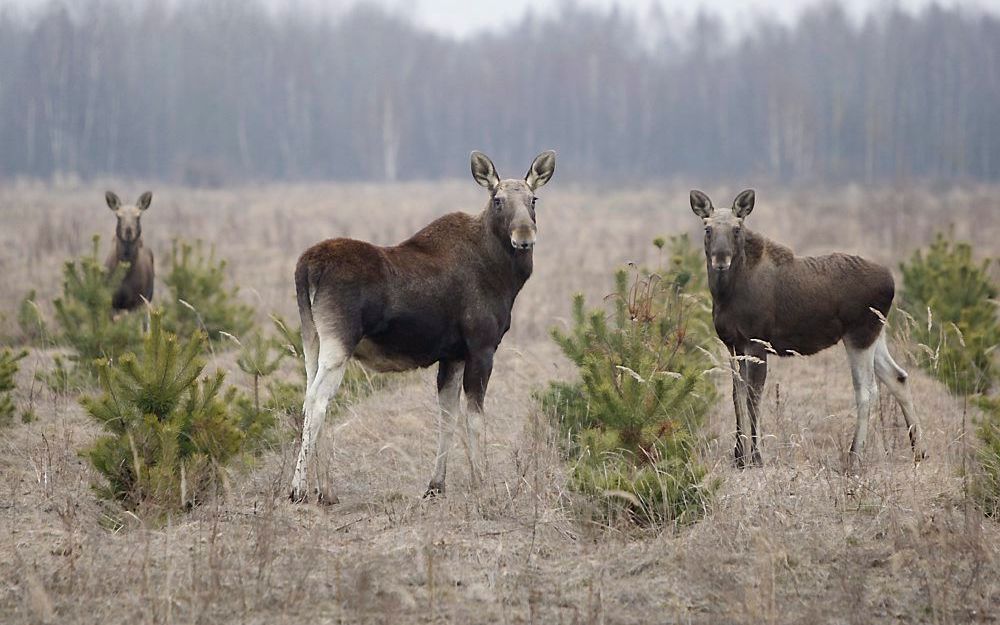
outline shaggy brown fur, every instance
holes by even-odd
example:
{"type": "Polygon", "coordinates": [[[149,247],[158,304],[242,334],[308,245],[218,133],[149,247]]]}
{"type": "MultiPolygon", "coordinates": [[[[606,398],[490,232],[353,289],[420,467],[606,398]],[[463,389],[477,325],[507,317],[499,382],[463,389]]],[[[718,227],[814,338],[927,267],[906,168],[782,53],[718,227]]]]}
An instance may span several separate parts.
{"type": "Polygon", "coordinates": [[[398,246],[382,247],[350,239],[332,239],[315,245],[301,255],[294,276],[300,309],[309,310],[322,305],[326,322],[334,326],[345,345],[361,347],[353,351],[354,357],[377,371],[397,371],[429,366],[442,360],[465,360],[471,351],[497,346],[510,325],[510,314],[515,297],[532,272],[532,251],[513,249],[510,244],[494,235],[496,215],[488,208],[477,217],[457,212],[441,217],[398,246]],[[316,293],[316,301],[310,306],[309,293],[316,293]]]}
{"type": "Polygon", "coordinates": [[[873,308],[884,316],[888,314],[894,295],[894,280],[888,269],[859,257],[838,253],[817,257],[795,257],[791,250],[756,233],[745,230],[745,254],[735,254],[731,267],[724,273],[710,271],[713,294],[713,317],[718,334],[726,345],[744,350],[750,347],[752,338],[768,342],[779,357],[796,354],[811,355],[844,339],[860,349],[870,346],[881,332],[882,324],[873,308]]]}
{"type": "Polygon", "coordinates": [[[303,436],[291,492],[292,500],[303,500],[306,468],[330,397],[337,391],[347,359],[353,358],[378,371],[402,371],[439,363],[438,388],[441,407],[438,456],[427,494],[444,491],[445,466],[462,389],[468,398],[467,443],[475,477],[478,472],[478,447],[484,398],[493,366],[494,353],[510,326],[513,302],[532,271],[532,251],[536,235],[534,191],[546,183],[554,171],[554,151],[537,156],[524,180],[500,180],[490,159],[475,151],[470,162],[474,179],[490,191],[490,200],[478,217],[456,212],[439,218],[399,245],[384,247],[349,239],[334,239],[317,244],[301,255],[294,276],[302,326],[307,376],[303,436]]]}

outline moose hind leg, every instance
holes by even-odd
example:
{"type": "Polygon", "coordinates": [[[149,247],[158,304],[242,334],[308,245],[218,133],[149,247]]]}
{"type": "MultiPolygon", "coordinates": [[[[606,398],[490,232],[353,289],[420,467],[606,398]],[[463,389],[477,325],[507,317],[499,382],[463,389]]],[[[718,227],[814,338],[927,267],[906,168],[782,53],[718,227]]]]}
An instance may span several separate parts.
{"type": "Polygon", "coordinates": [[[440,408],[438,422],[438,447],[434,472],[424,497],[433,496],[444,492],[447,466],[447,460],[452,444],[454,430],[460,411],[460,403],[464,366],[463,362],[440,361],[437,379],[439,404],[440,408]]]}
{"type": "Polygon", "coordinates": [[[318,334],[312,318],[312,312],[301,315],[301,321],[304,363],[306,374],[306,385],[307,393],[316,377],[318,368],[319,348],[320,343],[318,334]]]}
{"type": "Polygon", "coordinates": [[[857,420],[849,458],[849,467],[853,468],[860,460],[867,435],[872,404],[877,400],[877,387],[875,377],[875,362],[876,342],[864,348],[855,347],[845,340],[845,346],[850,366],[857,407],[857,420]]]}
{"type": "Polygon", "coordinates": [[[341,384],[350,352],[338,337],[329,336],[320,339],[319,344],[316,374],[306,393],[301,443],[293,477],[291,497],[293,501],[303,501],[306,496],[306,484],[309,461],[314,453],[318,436],[324,421],[329,400],[333,397],[341,384]]]}
{"type": "Polygon", "coordinates": [[[316,378],[319,365],[318,361],[319,357],[319,344],[318,337],[314,335],[311,338],[303,337],[303,342],[304,362],[306,374],[306,389],[309,390],[316,378]]]}
{"type": "Polygon", "coordinates": [[[874,359],[875,373],[879,381],[883,383],[896,400],[902,411],[915,461],[919,462],[927,456],[922,443],[922,431],[917,419],[908,381],[908,374],[892,358],[888,350],[884,333],[877,338],[874,359]]]}

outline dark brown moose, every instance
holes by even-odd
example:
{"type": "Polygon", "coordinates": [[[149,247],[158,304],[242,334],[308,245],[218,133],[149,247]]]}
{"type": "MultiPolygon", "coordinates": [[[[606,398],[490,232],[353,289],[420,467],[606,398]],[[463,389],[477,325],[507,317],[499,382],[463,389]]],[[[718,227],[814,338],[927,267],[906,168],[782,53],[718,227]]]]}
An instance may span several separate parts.
{"type": "Polygon", "coordinates": [[[916,461],[924,458],[921,435],[907,381],[907,373],[895,363],[888,351],[883,326],[894,298],[894,281],[889,269],[856,256],[837,253],[816,257],[796,257],[790,249],[745,228],[744,221],[754,208],[755,194],[752,189],[741,192],[730,208],[716,209],[707,195],[694,189],[690,194],[691,210],[704,221],[706,258],[715,329],[733,359],[733,396],[737,420],[735,458],[738,467],[762,464],[759,448],[759,405],[767,371],[767,356],[810,355],[843,341],[850,364],[857,405],[857,419],[849,461],[852,466],[859,459],[866,438],[872,403],[877,399],[876,378],[885,385],[901,407],[916,461]]]}
{"type": "Polygon", "coordinates": [[[152,251],[143,244],[141,224],[141,216],[149,207],[152,200],[152,193],[147,191],[141,195],[135,206],[123,206],[118,196],[111,191],[107,191],[105,197],[109,208],[115,213],[117,221],[115,236],[111,251],[104,264],[109,273],[115,270],[119,263],[125,262],[129,264],[128,270],[112,298],[112,306],[113,312],[129,311],[152,299],[154,286],[154,261],[152,251]]]}
{"type": "Polygon", "coordinates": [[[302,328],[307,379],[302,437],[291,489],[292,500],[301,501],[306,497],[307,470],[329,402],[342,381],[346,364],[352,357],[376,371],[403,371],[438,364],[437,386],[440,406],[438,448],[435,468],[426,495],[444,492],[447,458],[460,408],[461,390],[467,395],[466,426],[468,453],[475,483],[481,478],[480,443],[484,397],[492,370],[494,354],[510,325],[513,302],[532,271],[532,251],[536,238],[535,191],[549,181],[554,171],[556,153],[547,150],[535,158],[524,179],[500,179],[490,158],[479,152],[471,153],[472,177],[490,192],[486,207],[476,216],[459,212],[442,216],[397,246],[382,247],[351,239],[331,239],[315,245],[302,254],[295,269],[295,283],[302,328]]]}

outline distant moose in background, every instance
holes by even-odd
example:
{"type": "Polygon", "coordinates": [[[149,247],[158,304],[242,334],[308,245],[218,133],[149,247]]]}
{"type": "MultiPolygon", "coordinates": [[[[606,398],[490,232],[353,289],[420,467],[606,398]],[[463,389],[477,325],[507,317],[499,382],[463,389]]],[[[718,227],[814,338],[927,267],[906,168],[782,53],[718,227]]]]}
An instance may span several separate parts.
{"type": "Polygon", "coordinates": [[[307,468],[330,400],[340,385],[350,357],[377,371],[402,371],[438,364],[437,384],[440,407],[438,447],[435,469],[425,496],[444,492],[446,465],[463,388],[467,397],[466,429],[468,451],[474,483],[481,478],[480,442],[484,399],[493,366],[494,354],[509,327],[515,298],[531,274],[536,236],[535,191],[548,182],[554,172],[555,152],[547,151],[535,158],[524,179],[500,179],[491,160],[479,151],[471,154],[472,177],[490,192],[488,203],[477,216],[456,212],[439,218],[397,246],[383,247],[351,239],[331,239],[315,245],[302,253],[294,273],[302,329],[307,377],[302,438],[292,483],[291,498],[299,502],[306,497],[307,468]]]}
{"type": "Polygon", "coordinates": [[[733,396],[737,421],[735,459],[737,467],[762,464],[759,448],[759,405],[766,377],[768,353],[780,356],[814,354],[842,340],[847,351],[857,403],[857,420],[848,465],[853,467],[859,459],[866,439],[872,403],[877,399],[876,378],[886,386],[902,408],[916,462],[926,457],[905,371],[896,364],[888,352],[883,327],[894,297],[894,279],[888,269],[859,257],[837,253],[818,257],[796,257],[791,250],[743,227],[745,218],[754,210],[755,191],[742,191],[729,209],[716,209],[707,195],[694,189],[690,194],[691,210],[704,221],[706,258],[715,329],[733,358],[733,396]]]}
{"type": "Polygon", "coordinates": [[[143,303],[152,300],[154,285],[154,260],[151,250],[143,245],[141,225],[141,216],[150,206],[152,199],[152,193],[148,191],[141,195],[135,206],[123,206],[118,196],[113,191],[107,191],[105,197],[109,208],[115,213],[117,221],[113,245],[105,264],[109,273],[113,272],[121,262],[129,263],[128,270],[112,298],[112,308],[114,313],[133,310],[143,303]]]}

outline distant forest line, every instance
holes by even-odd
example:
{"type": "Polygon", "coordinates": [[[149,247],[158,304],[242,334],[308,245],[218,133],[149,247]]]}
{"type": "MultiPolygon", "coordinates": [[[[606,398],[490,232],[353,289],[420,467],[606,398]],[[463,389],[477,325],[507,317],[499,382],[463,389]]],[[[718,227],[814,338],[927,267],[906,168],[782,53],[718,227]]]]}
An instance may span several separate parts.
{"type": "Polygon", "coordinates": [[[759,176],[791,181],[894,181],[913,178],[997,180],[1000,176],[1000,19],[993,15],[932,6],[916,14],[892,8],[857,23],[837,4],[823,4],[804,13],[791,27],[761,18],[737,37],[726,37],[720,19],[706,15],[680,27],[664,17],[565,6],[552,17],[528,17],[494,33],[459,40],[432,33],[394,14],[363,6],[337,16],[302,15],[238,1],[131,5],[115,0],[93,0],[69,12],[54,0],[29,20],[0,11],[0,177],[114,176],[168,180],[195,185],[215,185],[241,180],[405,180],[465,176],[471,149],[485,150],[507,176],[502,164],[524,164],[542,149],[557,149],[559,173],[577,180],[630,181],[688,175],[714,179],[759,176]]]}

